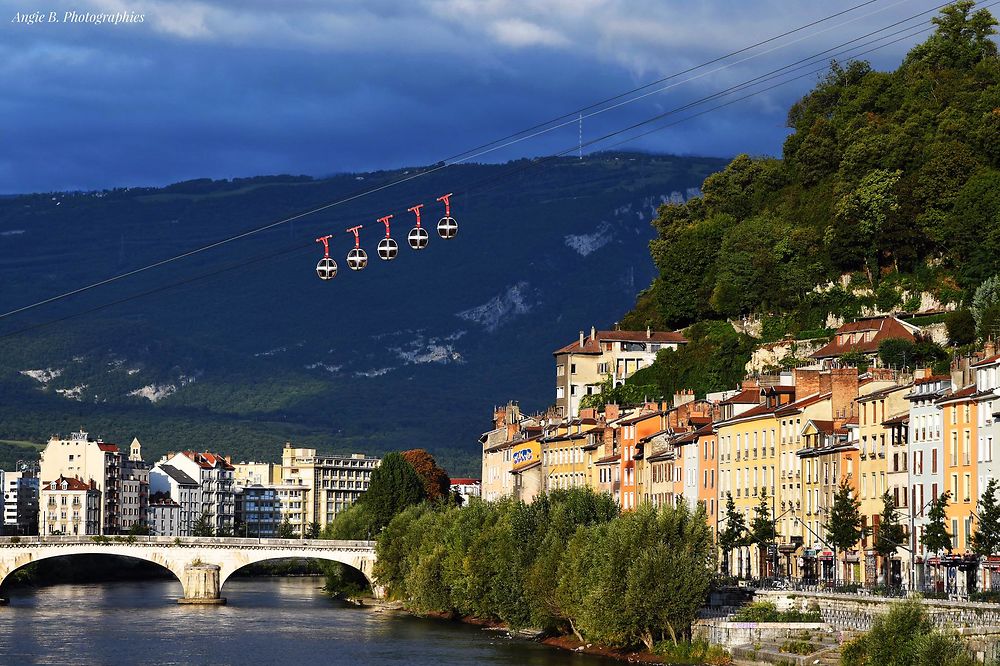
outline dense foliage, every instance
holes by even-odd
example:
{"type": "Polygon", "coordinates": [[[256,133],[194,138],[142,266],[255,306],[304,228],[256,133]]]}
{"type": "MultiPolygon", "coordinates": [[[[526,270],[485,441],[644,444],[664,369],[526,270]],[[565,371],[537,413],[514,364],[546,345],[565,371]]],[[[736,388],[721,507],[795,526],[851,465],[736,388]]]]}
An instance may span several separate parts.
{"type": "Polygon", "coordinates": [[[447,473],[436,462],[434,456],[422,449],[410,449],[401,453],[403,459],[411,465],[423,484],[424,494],[429,500],[434,501],[447,498],[450,493],[451,481],[447,473]]]}
{"type": "Polygon", "coordinates": [[[398,451],[384,455],[379,467],[372,471],[368,489],[347,509],[338,514],[335,520],[325,527],[322,536],[327,539],[368,540],[375,538],[397,515],[408,507],[417,505],[427,498],[424,483],[411,464],[398,451]]]}
{"type": "Polygon", "coordinates": [[[681,327],[701,320],[747,316],[778,317],[788,332],[822,328],[829,313],[850,317],[867,305],[889,310],[925,289],[946,300],[971,299],[980,284],[1000,271],[1000,64],[992,39],[996,22],[987,10],[975,10],[974,2],[965,0],[948,5],[935,20],[936,30],[928,40],[912,49],[897,71],[877,72],[865,62],[833,63],[827,75],[787,113],[790,132],[780,160],[741,155],[704,182],[703,197],[663,207],[653,223],[659,235],[651,244],[651,254],[660,273],[625,323],[635,326],[681,327]]]}
{"type": "Polygon", "coordinates": [[[713,568],[714,544],[702,510],[692,511],[685,506],[656,509],[646,506],[622,515],[610,496],[585,489],[552,491],[529,505],[508,498],[496,503],[473,502],[467,507],[422,504],[405,510],[392,521],[378,538],[376,576],[391,597],[404,600],[418,611],[449,613],[499,621],[510,626],[572,631],[581,638],[609,645],[653,647],[656,641],[689,637],[691,623],[706,598],[713,568]]]}
{"type": "Polygon", "coordinates": [[[844,666],[963,666],[977,663],[964,649],[959,639],[936,630],[919,601],[910,600],[893,605],[886,615],[877,617],[870,631],[845,645],[842,651],[841,662],[844,666]]]}

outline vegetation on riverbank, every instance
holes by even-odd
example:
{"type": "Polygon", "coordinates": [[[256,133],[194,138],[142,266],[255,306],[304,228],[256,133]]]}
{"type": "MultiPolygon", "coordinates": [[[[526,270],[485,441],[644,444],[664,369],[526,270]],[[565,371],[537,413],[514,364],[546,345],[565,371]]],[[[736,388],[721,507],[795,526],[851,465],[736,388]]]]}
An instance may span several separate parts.
{"type": "Polygon", "coordinates": [[[468,507],[422,504],[407,508],[394,518],[378,537],[376,576],[391,598],[402,600],[415,611],[474,617],[499,622],[513,629],[535,627],[550,633],[573,633],[577,638],[614,647],[643,647],[652,651],[661,640],[677,644],[690,637],[692,622],[707,596],[714,563],[714,544],[702,510],[691,511],[686,505],[656,509],[649,506],[621,515],[610,496],[585,489],[552,491],[529,505],[508,499],[495,503],[474,502],[468,507]]]}

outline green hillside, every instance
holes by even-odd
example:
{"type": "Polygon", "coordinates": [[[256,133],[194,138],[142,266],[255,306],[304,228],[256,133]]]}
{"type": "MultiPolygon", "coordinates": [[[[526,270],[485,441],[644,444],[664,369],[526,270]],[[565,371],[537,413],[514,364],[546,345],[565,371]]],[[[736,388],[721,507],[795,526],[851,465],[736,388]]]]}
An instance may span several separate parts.
{"type": "MultiPolygon", "coordinates": [[[[895,72],[875,72],[867,62],[833,63],[827,75],[788,111],[789,134],[780,159],[739,156],[703,183],[703,196],[679,205],[662,206],[653,224],[658,236],[649,245],[658,273],[624,323],[631,327],[681,328],[700,321],[748,318],[762,319],[764,340],[824,329],[829,314],[847,318],[869,311],[916,311],[923,292],[941,303],[971,304],[978,287],[1000,271],[1000,71],[993,15],[968,1],[952,4],[933,20],[937,28],[926,41],[912,49],[895,72]]],[[[633,380],[670,389],[692,361],[712,353],[723,356],[712,377],[697,371],[692,376],[701,389],[728,388],[750,349],[747,338],[714,326],[693,331],[699,342],[682,357],[671,357],[633,380]]],[[[980,335],[991,333],[995,320],[989,294],[981,293],[978,322],[980,335]]]]}

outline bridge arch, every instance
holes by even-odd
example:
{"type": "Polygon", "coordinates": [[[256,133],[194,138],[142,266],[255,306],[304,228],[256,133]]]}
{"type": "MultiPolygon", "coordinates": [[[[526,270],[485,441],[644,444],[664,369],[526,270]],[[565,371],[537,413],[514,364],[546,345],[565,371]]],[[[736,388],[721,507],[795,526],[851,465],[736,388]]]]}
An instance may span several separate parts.
{"type": "Polygon", "coordinates": [[[292,559],[299,559],[320,560],[328,562],[335,562],[346,566],[362,574],[373,594],[379,595],[379,589],[371,571],[372,566],[365,559],[323,554],[305,555],[301,554],[285,555],[277,555],[265,552],[260,552],[246,558],[247,562],[233,566],[223,566],[220,571],[220,590],[224,587],[225,583],[238,572],[247,567],[263,562],[292,559]]]}
{"type": "Polygon", "coordinates": [[[141,552],[120,552],[116,549],[94,545],[92,549],[45,548],[32,551],[20,552],[12,557],[5,557],[0,554],[0,593],[5,592],[5,586],[13,574],[29,565],[61,557],[80,557],[84,556],[117,557],[149,563],[170,573],[175,581],[180,584],[182,591],[184,586],[183,566],[178,567],[158,557],[151,557],[141,552]]]}

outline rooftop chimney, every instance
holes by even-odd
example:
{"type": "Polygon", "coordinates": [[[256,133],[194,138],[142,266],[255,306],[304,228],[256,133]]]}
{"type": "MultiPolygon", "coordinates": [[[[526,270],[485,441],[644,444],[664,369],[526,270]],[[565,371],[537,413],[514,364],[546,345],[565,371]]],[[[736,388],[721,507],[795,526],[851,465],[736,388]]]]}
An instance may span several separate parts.
{"type": "Polygon", "coordinates": [[[651,336],[652,332],[650,327],[648,326],[647,325],[646,336],[647,334],[647,339],[651,339],[651,336]]]}
{"type": "Polygon", "coordinates": [[[584,339],[585,339],[583,330],[582,329],[579,333],[579,345],[582,349],[584,346],[584,339]]]}

